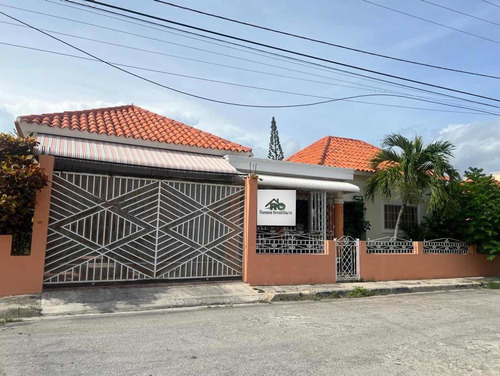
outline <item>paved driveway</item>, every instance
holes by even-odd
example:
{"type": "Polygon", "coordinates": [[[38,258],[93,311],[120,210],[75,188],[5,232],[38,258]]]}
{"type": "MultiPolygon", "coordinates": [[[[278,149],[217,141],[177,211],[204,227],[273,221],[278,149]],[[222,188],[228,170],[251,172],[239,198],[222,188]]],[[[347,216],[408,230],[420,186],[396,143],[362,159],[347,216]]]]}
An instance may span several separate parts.
{"type": "Polygon", "coordinates": [[[48,319],[0,325],[0,375],[242,375],[500,375],[500,290],[472,290],[467,291],[415,294],[315,302],[300,302],[192,310],[48,319]]]}

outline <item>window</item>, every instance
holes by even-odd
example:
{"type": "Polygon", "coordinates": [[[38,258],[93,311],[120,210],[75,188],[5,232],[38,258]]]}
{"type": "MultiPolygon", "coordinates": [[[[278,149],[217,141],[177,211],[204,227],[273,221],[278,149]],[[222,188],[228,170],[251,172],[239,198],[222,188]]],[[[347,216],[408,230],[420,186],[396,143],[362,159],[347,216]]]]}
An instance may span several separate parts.
{"type": "MultiPolygon", "coordinates": [[[[397,219],[401,206],[396,204],[384,204],[384,229],[394,229],[396,224],[397,219]]],[[[403,213],[402,222],[400,227],[411,227],[418,223],[418,214],[416,206],[406,206],[403,213]]]]}

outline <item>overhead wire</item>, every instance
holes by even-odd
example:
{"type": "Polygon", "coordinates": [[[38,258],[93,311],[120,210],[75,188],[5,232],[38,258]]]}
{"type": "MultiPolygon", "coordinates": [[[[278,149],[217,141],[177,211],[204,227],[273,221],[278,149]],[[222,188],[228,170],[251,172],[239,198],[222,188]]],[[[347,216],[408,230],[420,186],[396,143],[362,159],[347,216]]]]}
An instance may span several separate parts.
{"type": "Polygon", "coordinates": [[[500,102],[500,99],[456,89],[450,88],[440,85],[433,84],[400,76],[382,72],[376,70],[359,67],[352,64],[348,64],[333,60],[292,50],[255,41],[244,38],[238,37],[225,33],[218,32],[188,24],[175,21],[126,8],[120,7],[95,0],[85,0],[88,2],[138,15],[145,17],[150,18],[203,32],[208,33],[243,42],[256,45],[267,48],[324,62],[349,68],[379,75],[417,84],[466,95],[498,102],[500,102]]]}
{"type": "MultiPolygon", "coordinates": [[[[111,64],[123,67],[151,72],[198,80],[215,83],[266,91],[316,98],[327,99],[337,99],[334,98],[303,93],[280,90],[261,87],[211,79],[161,70],[148,68],[139,66],[114,62],[110,62],[111,64]]],[[[469,110],[475,112],[456,111],[408,106],[380,103],[352,100],[344,100],[350,102],[390,107],[429,111],[468,114],[499,115],[499,114],[479,109],[462,106],[457,106],[432,100],[428,100],[424,98],[422,101],[434,104],[459,108],[469,110]]],[[[81,56],[55,51],[5,42],[0,41],[0,45],[19,48],[56,55],[95,62],[101,62],[93,58],[81,56]]],[[[421,100],[420,98],[407,96],[404,98],[421,100]]]]}
{"type": "Polygon", "coordinates": [[[478,76],[496,79],[500,79],[500,77],[482,73],[463,70],[410,60],[368,51],[318,39],[285,31],[267,27],[215,14],[184,6],[167,1],[161,0],[155,0],[155,2],[177,8],[196,13],[242,25],[292,37],[317,43],[343,49],[355,52],[406,63],[437,69],[449,71],[458,73],[478,76]]]}
{"type": "Polygon", "coordinates": [[[497,26],[500,26],[500,24],[489,20],[472,15],[461,11],[444,6],[427,0],[420,0],[423,2],[433,6],[441,8],[446,10],[472,18],[478,20],[497,26]]]}
{"type": "MultiPolygon", "coordinates": [[[[9,18],[27,26],[38,32],[47,36],[57,41],[105,64],[124,73],[168,90],[188,96],[216,103],[240,107],[263,108],[293,108],[306,107],[329,103],[345,100],[352,99],[372,97],[396,97],[403,98],[406,96],[391,94],[370,94],[358,95],[340,98],[331,99],[323,101],[288,105],[260,105],[248,104],[226,101],[219,100],[191,93],[168,86],[140,75],[136,74],[98,57],[97,56],[46,32],[17,18],[0,11],[0,13],[9,18]]],[[[406,97],[411,99],[418,100],[410,97],[406,97]]]]}
{"type": "MultiPolygon", "coordinates": [[[[229,44],[228,48],[241,50],[233,47],[235,45],[249,50],[254,54],[264,56],[253,51],[258,51],[266,54],[270,58],[282,61],[286,61],[292,64],[309,67],[313,69],[330,72],[336,74],[352,76],[357,77],[361,79],[373,81],[388,85],[399,87],[409,90],[417,91],[467,102],[479,104],[494,107],[498,107],[472,100],[421,88],[390,81],[383,79],[328,66],[321,64],[283,55],[273,52],[262,50],[254,47],[242,45],[238,43],[224,40],[161,24],[155,22],[108,10],[99,8],[85,4],[81,4],[70,0],[64,0],[84,7],[98,10],[108,14],[100,14],[100,16],[117,19],[117,17],[108,16],[109,13],[114,14],[127,19],[121,21],[138,24],[127,20],[133,19],[143,23],[150,24],[161,27],[162,29],[145,25],[141,25],[155,30],[159,30],[170,33],[172,29],[185,33],[202,37],[211,40],[205,42],[214,43],[209,41],[214,40],[229,44]]],[[[163,40],[112,28],[87,22],[76,20],[47,13],[40,12],[8,5],[0,3],[0,6],[64,20],[90,26],[134,36],[157,41],[164,43],[170,43],[163,40]]],[[[336,81],[350,83],[356,85],[373,88],[378,90],[395,93],[397,92],[358,83],[310,73],[296,70],[290,68],[278,67],[282,69],[299,72],[305,74],[325,78],[336,81]]],[[[96,14],[98,13],[84,9],[80,7],[72,7],[72,8],[96,14]]],[[[61,5],[70,6],[66,4],[59,4],[61,5]]],[[[193,37],[185,36],[189,38],[193,37]]]]}
{"type": "MultiPolygon", "coordinates": [[[[88,8],[97,9],[102,12],[121,15],[121,18],[115,17],[100,13],[87,10],[80,7],[74,7],[67,4],[55,3],[49,0],[44,0],[52,3],[114,19],[152,29],[220,46],[284,62],[295,65],[307,67],[314,70],[323,71],[338,75],[358,78],[364,80],[380,82],[385,85],[403,87],[409,90],[428,92],[427,90],[389,81],[374,77],[362,75],[344,70],[275,53],[262,50],[256,48],[203,35],[142,19],[114,12],[104,9],[97,8],[84,4],[74,3],[88,8]],[[126,20],[122,18],[137,19],[143,23],[152,24],[162,27],[161,29],[126,20]],[[170,30],[177,30],[182,33],[181,35],[170,30]],[[226,44],[212,42],[212,40],[217,40],[226,44]],[[189,35],[196,35],[202,37],[200,39],[189,35]],[[234,47],[234,45],[243,47],[243,49],[234,47]],[[255,52],[259,51],[263,53],[255,52]]],[[[171,42],[156,38],[113,28],[82,21],[56,15],[8,5],[0,3],[0,6],[40,15],[64,20],[115,32],[164,43],[173,44],[171,42]]],[[[377,88],[372,86],[311,73],[249,60],[257,64],[272,66],[277,68],[296,72],[304,74],[366,87],[375,88],[378,90],[385,90],[387,89],[377,88]]],[[[220,53],[203,49],[182,45],[187,48],[199,50],[217,55],[223,55],[220,53]]]]}
{"type": "Polygon", "coordinates": [[[496,4],[486,0],[483,0],[484,2],[496,7],[500,8],[500,5],[496,4]]]}
{"type": "Polygon", "coordinates": [[[471,36],[487,41],[497,44],[500,44],[500,41],[495,40],[462,30],[457,28],[453,27],[440,23],[418,16],[396,9],[380,4],[373,2],[369,0],[362,0],[362,1],[387,10],[401,14],[405,15],[412,18],[417,19],[439,26],[452,30],[471,36]]]}

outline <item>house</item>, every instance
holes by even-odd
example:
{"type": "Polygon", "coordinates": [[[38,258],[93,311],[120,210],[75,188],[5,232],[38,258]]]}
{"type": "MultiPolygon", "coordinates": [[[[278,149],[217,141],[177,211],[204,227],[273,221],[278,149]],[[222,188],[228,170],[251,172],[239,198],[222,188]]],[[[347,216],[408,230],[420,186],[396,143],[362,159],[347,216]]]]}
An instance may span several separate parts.
{"type": "MultiPolygon", "coordinates": [[[[378,195],[373,202],[363,200],[364,187],[368,178],[374,173],[370,161],[380,149],[364,141],[348,138],[326,136],[301,150],[286,159],[286,161],[339,168],[348,168],[354,170],[354,177],[352,183],[359,187],[360,193],[350,193],[343,195],[345,226],[351,221],[356,222],[356,216],[360,211],[356,209],[357,203],[364,201],[365,211],[364,220],[369,222],[369,227],[366,231],[366,237],[373,239],[392,236],[400,206],[397,200],[389,202],[378,195]]],[[[427,203],[416,206],[406,206],[403,222],[406,226],[410,226],[421,223],[426,211],[427,203]]],[[[356,236],[361,234],[350,234],[356,236]]]]}
{"type": "Polygon", "coordinates": [[[270,221],[259,223],[256,253],[324,253],[324,240],[343,236],[343,195],[359,193],[359,188],[351,183],[354,178],[354,169],[325,166],[306,166],[300,163],[254,158],[249,148],[133,105],[17,117],[16,125],[19,136],[33,136],[39,143],[37,154],[53,157],[53,169],[44,271],[44,285],[58,284],[159,279],[239,278],[243,273],[245,177],[252,173],[258,175],[259,196],[271,195],[262,208],[270,221]]]}

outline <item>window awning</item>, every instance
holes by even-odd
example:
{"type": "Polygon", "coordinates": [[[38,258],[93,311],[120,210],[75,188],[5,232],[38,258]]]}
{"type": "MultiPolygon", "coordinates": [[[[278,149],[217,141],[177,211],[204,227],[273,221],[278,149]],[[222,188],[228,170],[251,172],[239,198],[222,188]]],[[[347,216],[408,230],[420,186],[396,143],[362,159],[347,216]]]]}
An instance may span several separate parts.
{"type": "Polygon", "coordinates": [[[259,179],[258,186],[271,187],[305,189],[320,190],[350,193],[356,193],[360,191],[359,187],[353,184],[345,182],[322,180],[308,179],[292,177],[258,175],[259,179]]]}
{"type": "Polygon", "coordinates": [[[180,170],[196,171],[214,173],[238,174],[238,171],[227,162],[223,157],[153,148],[122,144],[118,144],[93,140],[72,138],[50,135],[38,134],[36,138],[39,143],[38,150],[38,154],[48,154],[56,156],[86,160],[140,166],[180,170]]]}

